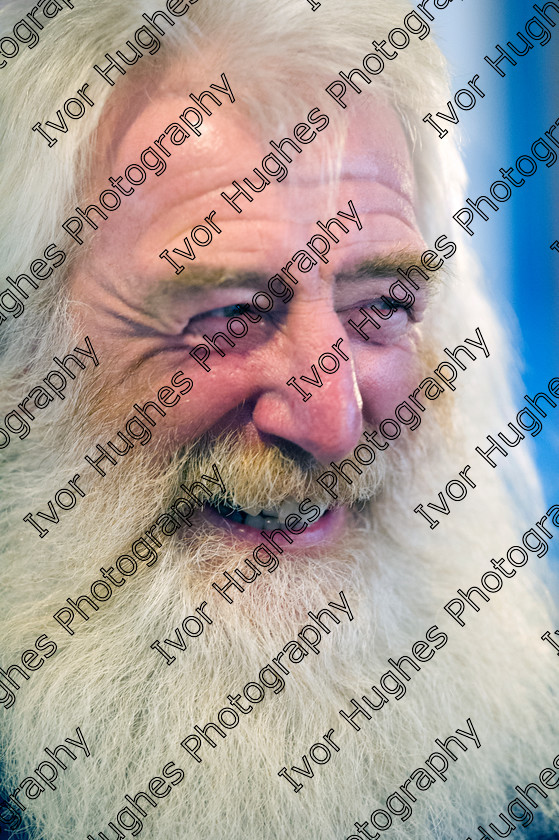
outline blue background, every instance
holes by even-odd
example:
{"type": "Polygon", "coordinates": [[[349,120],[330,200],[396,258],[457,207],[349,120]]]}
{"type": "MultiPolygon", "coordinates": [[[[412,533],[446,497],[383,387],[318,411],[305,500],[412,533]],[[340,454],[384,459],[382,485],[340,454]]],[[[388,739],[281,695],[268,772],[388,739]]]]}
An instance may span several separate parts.
{"type": "MultiPolygon", "coordinates": [[[[526,0],[455,0],[446,9],[435,12],[434,34],[451,65],[453,94],[477,74],[481,77],[477,83],[486,94],[471,111],[460,111],[464,158],[469,177],[468,195],[473,201],[487,192],[493,180],[502,180],[498,169],[513,167],[519,155],[531,154],[531,146],[559,117],[558,87],[559,77],[559,13],[552,8],[547,10],[547,15],[558,22],[554,28],[547,23],[552,38],[544,47],[534,40],[534,48],[523,57],[513,56],[518,63],[514,68],[506,59],[498,66],[507,73],[504,79],[483,59],[487,55],[494,60],[498,58],[497,44],[511,52],[506,45],[509,40],[519,49],[523,46],[516,33],[521,32],[526,36],[525,25],[531,17],[540,17],[526,0]]],[[[523,397],[544,390],[552,377],[559,376],[559,253],[549,247],[559,236],[559,160],[550,168],[538,161],[538,171],[519,189],[512,187],[512,197],[495,213],[489,209],[490,221],[474,223],[475,236],[471,240],[483,268],[490,294],[504,315],[517,350],[523,361],[522,372],[526,389],[518,394],[518,411],[524,403],[523,397]]],[[[543,420],[544,428],[535,441],[535,453],[547,501],[559,502],[559,405],[543,420]]],[[[432,112],[447,110],[444,102],[432,112]]],[[[559,127],[555,136],[559,140],[559,127]]]]}

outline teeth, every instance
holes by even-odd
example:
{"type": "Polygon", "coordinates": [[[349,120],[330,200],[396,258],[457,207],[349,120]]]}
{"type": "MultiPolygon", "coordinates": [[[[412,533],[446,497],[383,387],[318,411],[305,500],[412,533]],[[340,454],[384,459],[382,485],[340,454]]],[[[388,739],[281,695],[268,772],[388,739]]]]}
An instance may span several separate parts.
{"type": "Polygon", "coordinates": [[[249,515],[254,517],[259,515],[261,511],[261,508],[256,506],[251,506],[253,507],[248,507],[244,508],[245,513],[249,515]]]}
{"type": "Polygon", "coordinates": [[[298,504],[295,499],[288,498],[281,503],[278,514],[280,519],[285,520],[285,517],[291,514],[296,514],[299,512],[298,508],[298,504]]]}
{"type": "Polygon", "coordinates": [[[258,529],[262,529],[264,526],[264,518],[260,516],[247,515],[245,520],[245,524],[251,527],[258,529]]]}
{"type": "MultiPolygon", "coordinates": [[[[247,525],[258,530],[272,531],[285,521],[286,516],[299,513],[299,506],[297,500],[292,497],[287,497],[277,509],[267,508],[261,508],[254,506],[242,509],[238,508],[232,508],[228,505],[216,505],[216,510],[231,521],[247,525]]],[[[329,509],[329,505],[316,503],[320,510],[320,519],[329,509]]]]}

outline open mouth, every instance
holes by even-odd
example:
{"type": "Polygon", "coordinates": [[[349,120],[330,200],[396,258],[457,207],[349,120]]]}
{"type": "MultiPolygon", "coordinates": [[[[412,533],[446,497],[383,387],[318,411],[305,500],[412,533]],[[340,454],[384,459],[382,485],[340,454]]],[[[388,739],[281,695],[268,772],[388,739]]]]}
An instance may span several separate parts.
{"type": "MultiPolygon", "coordinates": [[[[272,531],[283,525],[287,516],[291,514],[300,515],[298,502],[293,499],[286,499],[277,507],[270,506],[262,508],[254,507],[243,508],[220,501],[208,506],[212,511],[232,522],[259,530],[272,531]]],[[[316,504],[320,511],[320,515],[315,519],[316,523],[329,513],[329,508],[325,505],[316,504]]]]}

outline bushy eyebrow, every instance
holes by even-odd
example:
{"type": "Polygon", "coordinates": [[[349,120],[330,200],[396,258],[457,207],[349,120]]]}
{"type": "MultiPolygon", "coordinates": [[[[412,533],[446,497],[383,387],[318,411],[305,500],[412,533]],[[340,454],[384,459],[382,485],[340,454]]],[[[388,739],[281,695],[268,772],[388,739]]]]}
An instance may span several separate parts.
{"type": "Polygon", "coordinates": [[[259,272],[249,271],[237,271],[223,268],[193,267],[174,278],[162,280],[150,289],[144,301],[144,306],[148,309],[153,306],[172,303],[176,300],[184,299],[187,292],[194,295],[212,288],[264,287],[268,278],[259,272]]]}
{"type": "Polygon", "coordinates": [[[399,272],[407,273],[413,268],[418,269],[413,275],[413,279],[420,284],[433,281],[440,282],[441,276],[440,269],[432,271],[426,270],[422,263],[422,254],[408,251],[401,251],[382,257],[363,261],[352,270],[340,272],[337,277],[338,282],[360,281],[373,278],[396,279],[401,276],[399,272]]]}
{"type": "MultiPolygon", "coordinates": [[[[148,312],[152,307],[164,304],[168,305],[185,298],[186,293],[195,294],[214,288],[233,288],[248,287],[265,289],[271,275],[256,271],[241,271],[218,267],[193,266],[175,277],[159,281],[149,292],[144,301],[144,307],[148,312]]],[[[415,266],[430,280],[439,280],[440,271],[432,272],[432,277],[421,265],[421,253],[403,251],[365,260],[352,268],[340,270],[335,276],[335,281],[340,283],[355,282],[376,278],[395,279],[399,277],[398,270],[407,271],[415,266]]],[[[417,280],[422,281],[421,276],[416,272],[417,280]]],[[[281,268],[277,273],[281,275],[281,268]]]]}

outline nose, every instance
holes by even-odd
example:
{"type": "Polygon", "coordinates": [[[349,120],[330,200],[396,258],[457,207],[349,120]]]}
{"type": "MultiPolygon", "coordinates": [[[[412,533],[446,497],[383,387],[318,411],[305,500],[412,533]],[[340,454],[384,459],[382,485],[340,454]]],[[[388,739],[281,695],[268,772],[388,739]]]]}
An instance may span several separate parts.
{"type": "Polygon", "coordinates": [[[355,447],[363,430],[362,401],[356,379],[353,360],[346,334],[331,303],[326,301],[293,300],[283,328],[269,348],[266,370],[262,372],[261,389],[253,410],[253,422],[260,432],[282,438],[296,444],[323,463],[340,459],[355,447]],[[294,386],[295,382],[304,393],[294,386]]]}

